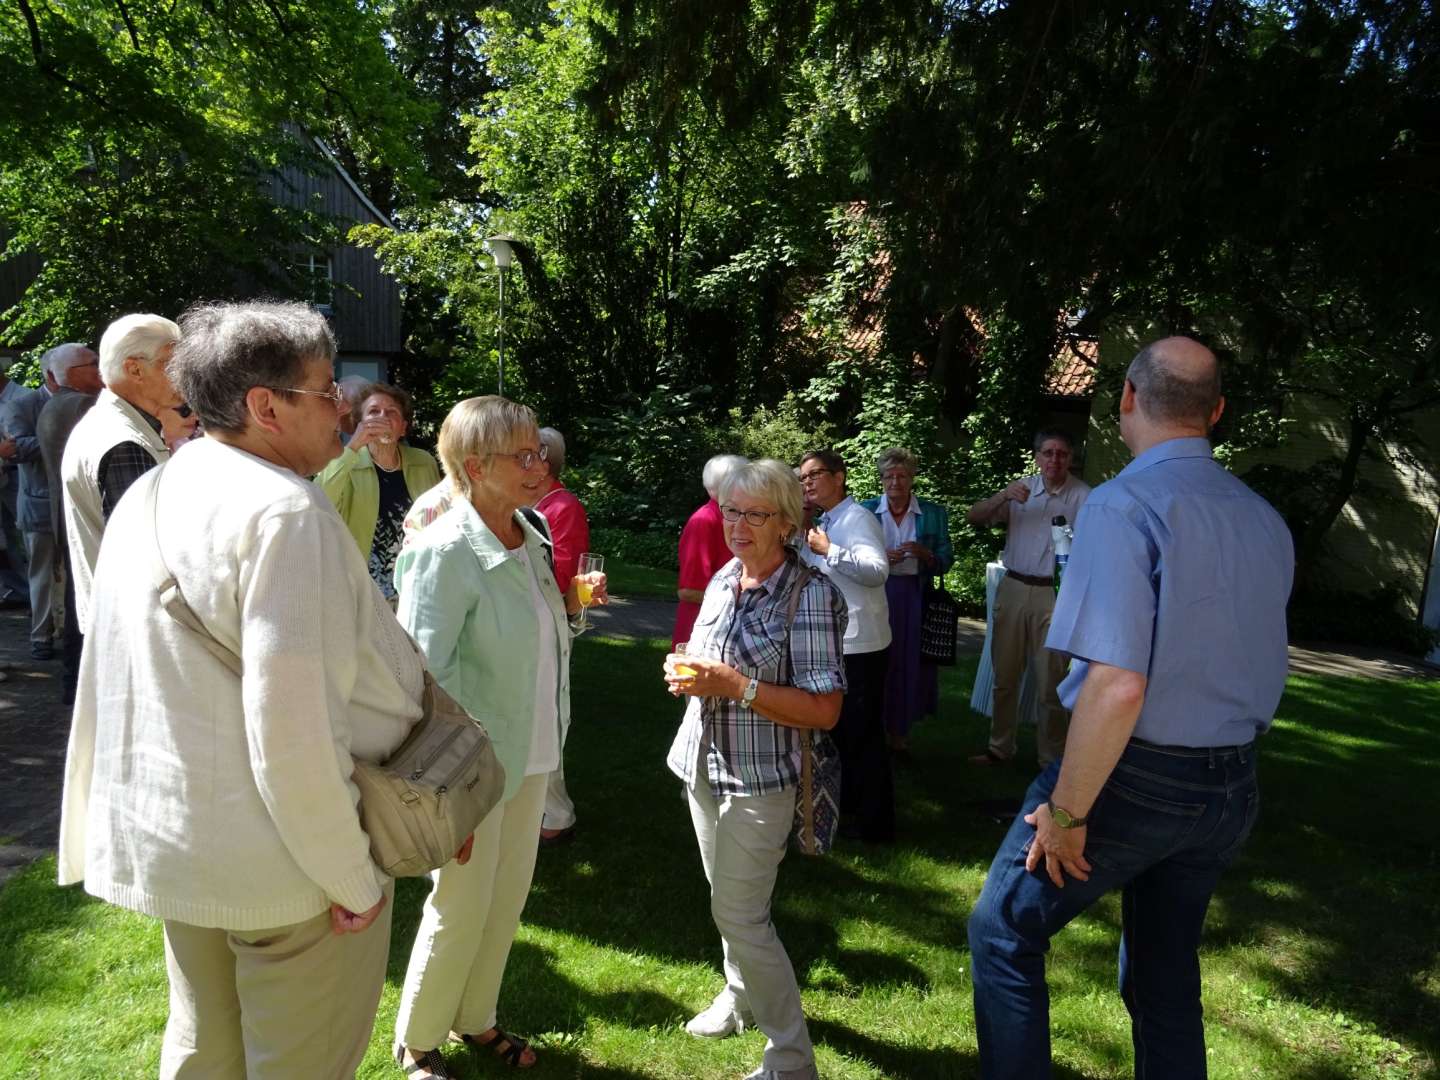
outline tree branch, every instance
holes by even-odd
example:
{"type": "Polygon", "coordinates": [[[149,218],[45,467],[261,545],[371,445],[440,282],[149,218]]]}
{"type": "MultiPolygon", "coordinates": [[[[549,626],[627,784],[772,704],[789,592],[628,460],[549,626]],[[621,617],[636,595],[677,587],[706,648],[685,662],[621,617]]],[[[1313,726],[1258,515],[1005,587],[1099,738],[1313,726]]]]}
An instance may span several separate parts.
{"type": "Polygon", "coordinates": [[[65,75],[47,59],[37,21],[28,0],[18,0],[19,6],[27,24],[33,56],[38,70],[43,74],[81,95],[91,99],[109,112],[112,108],[111,104],[103,94],[65,75]]]}
{"type": "Polygon", "coordinates": [[[136,27],[124,0],[114,0],[117,6],[127,29],[133,47],[137,52],[142,51],[136,27]]]}

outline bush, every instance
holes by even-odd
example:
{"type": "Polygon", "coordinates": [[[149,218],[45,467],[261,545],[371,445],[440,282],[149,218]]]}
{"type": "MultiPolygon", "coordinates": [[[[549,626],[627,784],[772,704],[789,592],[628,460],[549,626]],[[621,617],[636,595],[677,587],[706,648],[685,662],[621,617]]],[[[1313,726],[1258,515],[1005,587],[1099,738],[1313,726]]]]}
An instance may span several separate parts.
{"type": "Polygon", "coordinates": [[[590,545],[592,550],[634,565],[659,569],[678,570],[678,532],[659,531],[639,532],[605,525],[590,529],[590,545]]]}
{"type": "Polygon", "coordinates": [[[1288,608],[1289,637],[1293,641],[1305,641],[1354,644],[1390,649],[1421,657],[1425,656],[1440,643],[1440,631],[1430,629],[1402,610],[1402,594],[1396,586],[1386,586],[1371,592],[1335,589],[1313,588],[1294,594],[1288,608]]]}

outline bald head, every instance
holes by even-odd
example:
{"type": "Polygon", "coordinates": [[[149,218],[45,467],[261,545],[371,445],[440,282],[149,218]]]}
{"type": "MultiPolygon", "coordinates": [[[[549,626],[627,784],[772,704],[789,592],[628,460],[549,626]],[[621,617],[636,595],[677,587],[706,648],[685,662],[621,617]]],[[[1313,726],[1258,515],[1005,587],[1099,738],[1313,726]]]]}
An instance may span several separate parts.
{"type": "Polygon", "coordinates": [[[1127,378],[1134,387],[1138,407],[1153,423],[1208,430],[1221,399],[1221,385],[1218,361],[1209,349],[1188,337],[1175,336],[1162,339],[1143,348],[1132,361],[1127,372],[1127,378]]]}

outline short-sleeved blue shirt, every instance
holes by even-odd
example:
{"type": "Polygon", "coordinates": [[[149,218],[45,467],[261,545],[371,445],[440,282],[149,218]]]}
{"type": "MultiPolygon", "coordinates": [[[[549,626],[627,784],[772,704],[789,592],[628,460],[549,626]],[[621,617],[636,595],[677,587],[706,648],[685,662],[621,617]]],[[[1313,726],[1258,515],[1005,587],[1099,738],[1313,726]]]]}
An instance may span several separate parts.
{"type": "Polygon", "coordinates": [[[1198,747],[1245,744],[1269,727],[1284,686],[1288,665],[1285,609],[1292,583],[1295,556],[1290,533],[1275,509],[1214,460],[1206,438],[1181,438],[1160,443],[1136,457],[1118,476],[1094,489],[1081,512],[1070,558],[1045,645],[1077,659],[1059,690],[1063,704],[1072,709],[1091,661],[1145,674],[1149,682],[1134,736],[1154,743],[1198,747]]]}

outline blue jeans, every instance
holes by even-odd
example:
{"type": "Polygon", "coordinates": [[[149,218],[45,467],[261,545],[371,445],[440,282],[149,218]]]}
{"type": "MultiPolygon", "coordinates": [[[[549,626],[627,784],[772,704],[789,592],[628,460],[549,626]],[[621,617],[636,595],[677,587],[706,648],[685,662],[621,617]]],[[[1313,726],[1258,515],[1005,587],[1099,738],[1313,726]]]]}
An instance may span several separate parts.
{"type": "Polygon", "coordinates": [[[1091,810],[1084,854],[1092,867],[1088,882],[1067,878],[1064,889],[1055,888],[1042,866],[1027,874],[1024,863],[1035,832],[1022,818],[1050,796],[1059,774],[1059,761],[1046,768],[1028,789],[1023,807],[998,850],[969,923],[976,1021],[982,1076],[988,1079],[1050,1077],[1049,1002],[1044,962],[1051,936],[1113,888],[1122,888],[1122,936],[1119,955],[1120,991],[1131,1016],[1137,1080],[1187,1080],[1206,1077],[1198,945],[1208,904],[1221,874],[1248,837],[1260,809],[1252,745],[1209,749],[1160,746],[1132,739],[1091,810]]]}

